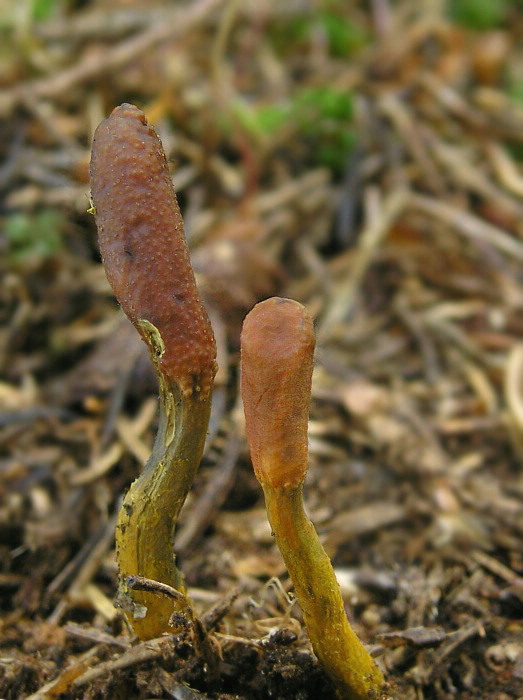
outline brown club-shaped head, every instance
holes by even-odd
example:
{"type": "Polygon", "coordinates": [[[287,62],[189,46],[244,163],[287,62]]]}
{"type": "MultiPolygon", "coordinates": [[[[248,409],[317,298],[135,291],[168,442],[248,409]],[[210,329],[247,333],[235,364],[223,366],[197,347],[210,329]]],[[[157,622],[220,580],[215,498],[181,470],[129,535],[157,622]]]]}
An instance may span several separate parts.
{"type": "Polygon", "coordinates": [[[244,321],[241,337],[241,389],[244,406],[247,433],[255,475],[262,485],[278,489],[293,489],[301,485],[306,475],[308,464],[308,449],[307,432],[315,340],[312,318],[304,307],[296,301],[275,297],[260,303],[253,308],[244,321]]]}
{"type": "Polygon", "coordinates": [[[215,342],[208,318],[198,296],[185,238],[182,219],[161,143],[153,127],[148,125],[144,114],[134,105],[122,104],[98,126],[94,137],[91,162],[91,189],[102,257],[109,281],[124,311],[150,346],[154,346],[156,364],[161,374],[178,385],[184,395],[197,394],[204,398],[209,395],[215,371],[215,342]],[[151,324],[161,336],[161,343],[157,337],[151,342],[151,324]]]}

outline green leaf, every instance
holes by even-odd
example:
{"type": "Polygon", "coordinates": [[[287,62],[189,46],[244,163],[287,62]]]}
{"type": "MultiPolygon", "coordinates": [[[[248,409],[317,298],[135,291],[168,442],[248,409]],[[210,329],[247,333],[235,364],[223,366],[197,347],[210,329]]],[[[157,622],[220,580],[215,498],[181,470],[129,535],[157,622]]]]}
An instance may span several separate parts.
{"type": "Polygon", "coordinates": [[[369,38],[363,28],[349,21],[338,14],[330,12],[322,12],[319,18],[326,35],[331,56],[342,58],[347,56],[367,43],[369,38]]]}
{"type": "Polygon", "coordinates": [[[486,30],[498,27],[506,20],[508,11],[511,4],[509,0],[449,0],[449,11],[450,15],[454,20],[467,27],[477,30],[486,30]]]}
{"type": "Polygon", "coordinates": [[[56,14],[63,4],[61,0],[33,0],[32,5],[32,19],[35,21],[44,21],[56,14]]]}
{"type": "Polygon", "coordinates": [[[63,241],[61,231],[63,227],[63,216],[55,210],[47,209],[34,214],[18,213],[13,214],[6,220],[4,229],[8,247],[8,260],[14,264],[22,264],[30,260],[38,259],[43,260],[55,255],[63,248],[63,241]]]}

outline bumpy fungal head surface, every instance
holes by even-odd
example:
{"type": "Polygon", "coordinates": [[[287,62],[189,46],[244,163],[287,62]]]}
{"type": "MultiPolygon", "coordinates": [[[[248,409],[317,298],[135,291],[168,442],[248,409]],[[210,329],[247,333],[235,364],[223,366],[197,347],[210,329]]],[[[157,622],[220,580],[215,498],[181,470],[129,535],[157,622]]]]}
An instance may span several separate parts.
{"type": "Polygon", "coordinates": [[[91,164],[91,189],[102,257],[109,281],[124,311],[146,340],[142,320],[153,325],[160,333],[165,349],[157,361],[160,371],[179,385],[185,395],[197,390],[203,398],[209,394],[216,369],[216,350],[212,328],[198,295],[188,253],[181,216],[162,145],[153,127],[148,125],[144,114],[134,105],[123,104],[98,126],[93,141],[91,164]]]}
{"type": "Polygon", "coordinates": [[[260,303],[253,308],[244,321],[241,337],[241,386],[251,458],[257,478],[263,486],[269,486],[276,489],[298,487],[304,480],[308,466],[308,444],[307,433],[315,340],[312,318],[304,307],[296,301],[275,297],[260,303]]]}

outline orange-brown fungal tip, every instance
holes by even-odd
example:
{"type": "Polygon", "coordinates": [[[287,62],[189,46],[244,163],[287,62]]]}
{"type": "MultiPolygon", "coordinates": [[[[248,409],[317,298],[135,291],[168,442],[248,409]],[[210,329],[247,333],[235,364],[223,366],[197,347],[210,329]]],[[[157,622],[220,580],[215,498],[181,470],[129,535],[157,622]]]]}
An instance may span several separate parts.
{"type": "Polygon", "coordinates": [[[185,238],[182,219],[161,143],[153,127],[148,125],[144,114],[134,105],[123,104],[98,126],[93,141],[91,164],[91,189],[102,257],[108,278],[116,296],[126,314],[146,339],[143,321],[147,321],[159,331],[166,350],[158,353],[157,363],[161,372],[179,385],[185,395],[197,390],[203,398],[209,394],[216,369],[215,359],[216,351],[213,333],[206,313],[198,296],[185,238]]]}
{"type": "Polygon", "coordinates": [[[277,489],[286,488],[297,488],[304,480],[308,465],[308,444],[307,433],[315,340],[312,318],[304,307],[296,301],[275,297],[260,303],[253,308],[244,321],[241,337],[241,389],[246,420],[246,427],[252,462],[256,476],[262,485],[277,489]]]}

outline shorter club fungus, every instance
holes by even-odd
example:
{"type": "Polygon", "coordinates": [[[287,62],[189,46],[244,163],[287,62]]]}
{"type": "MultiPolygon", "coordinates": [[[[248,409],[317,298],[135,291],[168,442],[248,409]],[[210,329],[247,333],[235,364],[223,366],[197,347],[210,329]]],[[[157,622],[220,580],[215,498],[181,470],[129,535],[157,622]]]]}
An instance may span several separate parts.
{"type": "Polygon", "coordinates": [[[158,377],[160,389],[160,421],[154,448],[141,476],[133,483],[125,498],[119,515],[116,538],[120,582],[119,600],[136,634],[144,640],[174,629],[169,622],[175,612],[182,612],[188,606],[183,579],[174,562],[174,532],[177,519],[201,459],[209,419],[212,385],[216,369],[214,336],[207,316],[198,296],[183,229],[183,223],[160,140],[139,109],[129,104],[123,104],[98,126],[94,137],[91,164],[91,191],[102,257],[108,279],[121,306],[148,346],[158,377]],[[178,597],[163,595],[157,590],[136,589],[129,584],[137,576],[170,586],[182,594],[178,597]]]}
{"type": "Polygon", "coordinates": [[[244,321],[241,339],[241,387],[246,420],[246,428],[254,471],[263,489],[268,517],[275,538],[292,580],[314,652],[335,685],[339,697],[354,700],[380,698],[383,679],[381,672],[349,624],[338,584],[330,561],[321,544],[314,527],[304,512],[302,497],[303,484],[308,468],[307,430],[315,340],[312,319],[303,306],[289,299],[271,298],[255,306],[244,321]]]}

